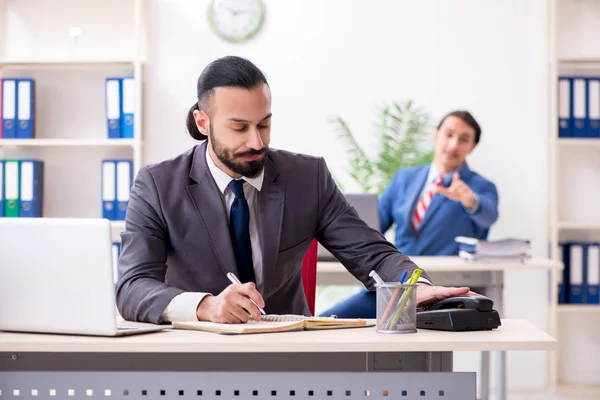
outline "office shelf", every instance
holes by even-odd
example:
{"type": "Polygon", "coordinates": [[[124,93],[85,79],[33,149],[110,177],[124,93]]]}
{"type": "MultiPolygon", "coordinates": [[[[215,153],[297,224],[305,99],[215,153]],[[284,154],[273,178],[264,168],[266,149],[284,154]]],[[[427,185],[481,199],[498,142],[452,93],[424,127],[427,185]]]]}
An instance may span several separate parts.
{"type": "Polygon", "coordinates": [[[594,222],[572,221],[559,221],[557,225],[558,229],[563,230],[600,230],[600,222],[594,222]]]}
{"type": "Polygon", "coordinates": [[[0,68],[36,69],[47,68],[58,68],[62,69],[70,67],[81,68],[89,67],[108,68],[116,68],[131,67],[137,62],[133,59],[129,60],[123,59],[74,59],[70,60],[66,59],[48,59],[44,60],[26,59],[21,60],[11,59],[0,59],[0,68]]]}
{"type": "Polygon", "coordinates": [[[598,64],[599,67],[600,65],[600,57],[561,57],[559,58],[558,59],[558,63],[561,64],[574,64],[579,65],[594,64],[598,64]]]}
{"type": "Polygon", "coordinates": [[[600,304],[560,304],[556,307],[559,313],[600,313],[600,304]]]}
{"type": "Polygon", "coordinates": [[[0,147],[133,147],[137,142],[132,139],[67,139],[51,138],[53,139],[0,139],[0,147]]]}
{"type": "Polygon", "coordinates": [[[561,395],[572,396],[595,396],[594,398],[600,397],[600,386],[589,386],[566,384],[559,384],[556,388],[556,392],[561,395]]]}
{"type": "Polygon", "coordinates": [[[558,138],[558,145],[561,147],[596,147],[600,148],[600,138],[558,138]]]}

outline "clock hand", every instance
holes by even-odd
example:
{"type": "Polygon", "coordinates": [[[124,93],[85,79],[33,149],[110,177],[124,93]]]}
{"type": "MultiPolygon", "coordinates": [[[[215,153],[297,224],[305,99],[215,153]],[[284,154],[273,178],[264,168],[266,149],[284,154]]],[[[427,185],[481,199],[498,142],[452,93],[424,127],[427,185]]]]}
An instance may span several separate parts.
{"type": "Polygon", "coordinates": [[[240,14],[244,14],[251,13],[255,10],[249,9],[245,10],[232,10],[233,15],[236,16],[240,14]]]}
{"type": "Polygon", "coordinates": [[[234,10],[228,6],[223,2],[220,2],[217,7],[220,9],[223,9],[227,11],[231,14],[235,15],[235,10],[234,10]]]}

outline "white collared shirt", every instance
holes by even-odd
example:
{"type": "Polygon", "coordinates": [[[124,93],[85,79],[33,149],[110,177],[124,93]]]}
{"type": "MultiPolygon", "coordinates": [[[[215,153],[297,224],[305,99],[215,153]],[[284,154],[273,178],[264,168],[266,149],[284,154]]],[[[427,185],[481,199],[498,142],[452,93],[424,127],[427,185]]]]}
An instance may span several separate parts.
{"type": "MultiPolygon", "coordinates": [[[[250,213],[249,226],[251,246],[254,270],[257,288],[261,293],[263,285],[262,253],[260,243],[257,224],[257,194],[262,188],[264,177],[264,168],[257,177],[252,178],[242,177],[245,182],[243,186],[244,194],[249,206],[250,213]]],[[[169,321],[186,321],[197,320],[197,316],[196,312],[199,302],[210,293],[198,292],[184,292],[173,298],[160,317],[169,321]]],[[[228,222],[230,213],[231,206],[235,198],[233,191],[228,187],[229,183],[234,179],[222,170],[218,168],[210,156],[208,149],[209,143],[206,150],[206,159],[209,170],[219,190],[223,202],[228,222]]]]}
{"type": "Polygon", "coordinates": [[[420,194],[418,198],[420,199],[422,197],[431,189],[431,185],[433,184],[435,180],[440,174],[437,168],[434,163],[431,163],[430,166],[427,178],[420,194]]]}

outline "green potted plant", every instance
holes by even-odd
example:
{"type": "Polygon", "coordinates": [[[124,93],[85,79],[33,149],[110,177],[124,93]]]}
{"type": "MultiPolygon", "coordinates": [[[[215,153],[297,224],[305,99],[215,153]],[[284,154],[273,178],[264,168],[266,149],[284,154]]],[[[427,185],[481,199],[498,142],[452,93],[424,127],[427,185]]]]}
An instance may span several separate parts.
{"type": "MultiPolygon", "coordinates": [[[[398,169],[431,162],[433,158],[433,151],[423,149],[431,149],[431,142],[427,140],[430,132],[429,117],[425,112],[415,106],[411,100],[400,103],[394,102],[390,105],[385,105],[377,111],[376,129],[372,136],[371,142],[375,144],[375,157],[370,157],[360,145],[348,125],[342,117],[336,116],[330,121],[334,126],[338,139],[342,141],[348,154],[350,165],[348,171],[349,175],[360,187],[363,192],[381,194],[387,186],[398,169]]],[[[361,286],[318,285],[317,290],[317,314],[327,309],[360,290],[361,286]]],[[[390,230],[388,240],[393,241],[393,231],[390,230]]],[[[342,191],[344,186],[336,179],[338,185],[342,191]]]]}
{"type": "Polygon", "coordinates": [[[400,168],[423,164],[431,162],[433,158],[433,151],[424,149],[431,149],[429,142],[425,144],[424,139],[428,138],[429,130],[429,115],[414,105],[413,101],[409,100],[399,103],[394,102],[390,105],[386,104],[377,111],[376,131],[371,135],[376,146],[375,157],[370,157],[358,142],[348,125],[342,117],[336,116],[331,121],[338,138],[344,145],[348,155],[350,165],[348,171],[351,178],[359,185],[363,192],[381,194],[387,186],[396,172],[400,168]]]}

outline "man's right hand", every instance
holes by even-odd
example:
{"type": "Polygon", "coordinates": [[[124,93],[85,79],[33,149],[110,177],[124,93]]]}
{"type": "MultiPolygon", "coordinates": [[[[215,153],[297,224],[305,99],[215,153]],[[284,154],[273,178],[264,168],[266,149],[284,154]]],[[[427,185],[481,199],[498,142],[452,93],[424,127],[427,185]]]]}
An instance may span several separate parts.
{"type": "Polygon", "coordinates": [[[197,307],[196,313],[198,320],[222,323],[246,323],[249,319],[249,315],[245,310],[251,313],[252,317],[255,321],[260,321],[261,314],[257,307],[248,299],[251,298],[262,308],[264,308],[264,300],[256,288],[254,283],[250,282],[243,284],[231,284],[217,296],[208,295],[204,297],[197,307]]]}

